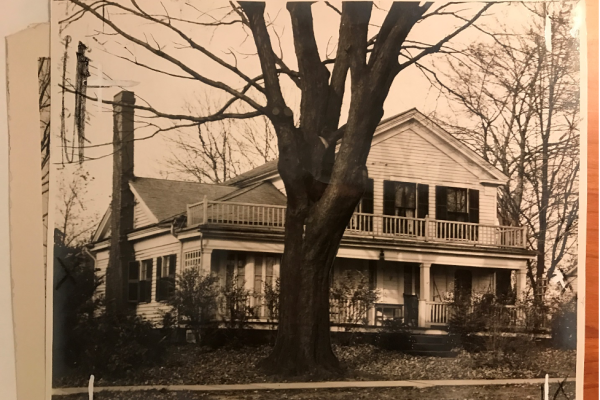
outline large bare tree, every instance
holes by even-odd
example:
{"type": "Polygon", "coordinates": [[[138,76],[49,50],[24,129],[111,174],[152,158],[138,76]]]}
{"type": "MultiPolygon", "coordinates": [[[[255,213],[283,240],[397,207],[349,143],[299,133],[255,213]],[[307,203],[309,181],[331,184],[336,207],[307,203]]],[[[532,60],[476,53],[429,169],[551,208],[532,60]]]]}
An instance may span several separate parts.
{"type": "Polygon", "coordinates": [[[556,274],[556,269],[565,264],[576,251],[579,203],[578,184],[580,166],[579,153],[580,138],[579,69],[578,37],[571,35],[573,4],[537,4],[533,3],[522,10],[529,15],[530,26],[521,34],[507,30],[495,36],[492,43],[478,43],[435,70],[423,66],[422,69],[441,90],[450,97],[454,114],[461,117],[462,125],[445,124],[449,117],[439,119],[450,131],[468,143],[488,161],[509,177],[509,181],[501,190],[498,206],[499,218],[504,225],[527,225],[529,248],[537,252],[536,260],[529,263],[529,281],[537,299],[543,299],[545,283],[556,274]],[[463,123],[469,120],[474,121],[470,126],[463,123]]]}
{"type": "Polygon", "coordinates": [[[287,205],[281,275],[280,317],[275,347],[263,365],[281,373],[303,373],[313,371],[338,371],[339,363],[331,348],[329,309],[329,278],[344,230],[363,193],[368,176],[365,165],[374,133],[384,113],[384,104],[394,80],[400,72],[433,53],[444,51],[446,43],[468,28],[491,7],[492,3],[461,5],[451,2],[433,8],[431,3],[393,2],[388,10],[383,10],[369,2],[345,2],[340,8],[327,3],[325,10],[340,21],[336,50],[332,57],[321,57],[313,19],[313,2],[286,3],[291,23],[295,60],[284,60],[282,53],[276,46],[279,38],[262,2],[231,2],[231,8],[217,16],[202,12],[195,20],[187,15],[201,5],[186,1],[186,18],[171,15],[160,5],[152,7],[133,0],[129,3],[105,0],[68,0],[74,8],[62,26],[74,23],[89,14],[102,22],[107,36],[143,50],[158,62],[150,64],[150,57],[120,56],[139,67],[203,84],[208,89],[226,94],[228,98],[217,111],[208,115],[169,114],[142,102],[134,107],[140,112],[179,121],[182,125],[195,126],[226,119],[268,118],[276,133],[279,153],[278,168],[287,192],[287,205]],[[241,28],[254,43],[256,60],[260,66],[260,73],[253,76],[241,70],[236,54],[212,51],[206,36],[192,37],[190,26],[241,28]],[[454,18],[455,26],[428,43],[407,39],[416,25],[435,17],[454,18]],[[180,53],[159,42],[162,38],[175,36],[181,46],[195,52],[198,62],[185,62],[180,53]],[[223,76],[233,76],[240,85],[226,83],[224,78],[211,78],[202,67],[207,63],[219,66],[223,76]],[[301,94],[299,110],[292,110],[284,88],[293,85],[301,94]],[[152,24],[156,32],[136,35],[136,27],[152,24]],[[344,102],[349,100],[346,123],[341,125],[344,102]],[[371,21],[374,12],[384,15],[379,21],[371,21]],[[120,23],[122,14],[136,22],[120,23]]]}

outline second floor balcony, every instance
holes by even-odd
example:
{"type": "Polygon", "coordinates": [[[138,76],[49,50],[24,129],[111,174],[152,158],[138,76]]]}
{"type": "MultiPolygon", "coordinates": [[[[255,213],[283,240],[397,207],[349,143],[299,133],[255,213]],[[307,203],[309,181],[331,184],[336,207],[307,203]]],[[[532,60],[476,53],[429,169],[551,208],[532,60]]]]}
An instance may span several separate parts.
{"type": "MultiPolygon", "coordinates": [[[[526,245],[526,227],[492,225],[421,218],[414,218],[363,213],[354,213],[351,218],[346,229],[345,236],[362,237],[376,239],[396,239],[417,242],[426,242],[469,245],[503,248],[515,248],[524,249],[526,245]]],[[[187,216],[188,226],[215,225],[223,225],[245,227],[256,227],[279,231],[283,231],[285,227],[285,217],[286,207],[274,205],[232,202],[209,201],[205,199],[201,202],[187,206],[187,216]]]]}

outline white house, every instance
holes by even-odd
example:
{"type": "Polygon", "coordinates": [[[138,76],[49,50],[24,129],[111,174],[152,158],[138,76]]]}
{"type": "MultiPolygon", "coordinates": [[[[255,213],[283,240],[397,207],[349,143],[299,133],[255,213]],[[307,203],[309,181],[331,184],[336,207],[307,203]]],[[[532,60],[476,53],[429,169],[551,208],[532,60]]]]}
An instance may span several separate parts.
{"type": "MultiPolygon", "coordinates": [[[[424,328],[446,324],[448,317],[447,299],[455,293],[493,292],[500,295],[516,291],[518,297],[524,291],[526,264],[533,254],[525,249],[526,228],[513,226],[499,226],[497,218],[497,190],[508,178],[417,110],[413,109],[380,122],[375,134],[367,164],[371,184],[351,220],[341,243],[334,269],[334,281],[345,269],[363,270],[381,292],[380,302],[369,313],[369,325],[379,325],[383,319],[400,318],[416,327],[424,328]]],[[[264,284],[278,277],[280,259],[283,249],[284,218],[286,199],[282,181],[273,161],[243,174],[223,184],[206,184],[137,177],[133,175],[132,115],[133,111],[115,108],[115,160],[113,203],[95,233],[93,247],[99,269],[106,272],[111,261],[124,282],[118,290],[136,307],[137,313],[158,322],[169,290],[163,283],[190,266],[200,265],[204,272],[217,274],[223,281],[229,271],[244,276],[247,289],[261,292],[264,284]],[[110,256],[111,248],[118,248],[119,255],[110,256]]],[[[123,102],[128,92],[121,92],[116,99],[123,102]]]]}

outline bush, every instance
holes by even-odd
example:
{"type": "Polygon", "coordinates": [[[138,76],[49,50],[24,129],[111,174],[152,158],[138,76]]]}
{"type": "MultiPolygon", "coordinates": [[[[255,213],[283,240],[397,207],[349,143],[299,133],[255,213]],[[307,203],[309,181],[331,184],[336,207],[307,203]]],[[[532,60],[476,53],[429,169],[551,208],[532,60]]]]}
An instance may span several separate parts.
{"type": "Polygon", "coordinates": [[[515,308],[509,309],[505,308],[503,303],[494,294],[486,293],[475,296],[471,299],[455,301],[451,304],[451,311],[449,321],[449,332],[453,337],[455,344],[470,352],[488,352],[487,357],[491,363],[499,361],[505,354],[519,352],[527,352],[533,340],[529,335],[522,333],[515,333],[515,318],[519,318],[517,312],[522,312],[526,320],[520,322],[526,324],[520,328],[527,330],[533,330],[532,325],[534,319],[538,320],[539,313],[532,306],[527,304],[519,305],[519,309],[515,308]]]}
{"type": "Polygon", "coordinates": [[[224,287],[221,288],[221,294],[223,298],[225,311],[227,315],[225,323],[226,327],[230,330],[240,330],[247,327],[249,319],[257,317],[256,307],[250,306],[250,300],[253,296],[252,292],[245,288],[245,281],[242,276],[236,275],[228,274],[224,287]]]}
{"type": "Polygon", "coordinates": [[[163,338],[159,331],[155,329],[153,324],[139,316],[131,314],[109,315],[104,313],[97,317],[82,319],[73,330],[74,335],[70,344],[72,366],[98,377],[105,375],[114,376],[140,367],[153,365],[162,358],[165,348],[163,338]]]}
{"type": "Polygon", "coordinates": [[[174,316],[170,313],[165,313],[163,326],[166,328],[174,324],[180,323],[193,332],[197,344],[201,342],[202,331],[215,323],[214,319],[217,309],[217,298],[219,293],[218,284],[218,277],[202,274],[199,268],[190,268],[183,271],[183,273],[177,276],[175,289],[173,295],[166,301],[173,307],[173,311],[179,317],[177,323],[174,319],[174,316]]]}
{"type": "Polygon", "coordinates": [[[96,290],[103,280],[97,273],[89,257],[85,255],[85,249],[81,247],[73,247],[64,245],[59,231],[55,230],[54,261],[53,326],[53,374],[57,376],[66,373],[73,363],[79,360],[79,356],[72,347],[72,343],[79,339],[76,329],[81,322],[96,317],[103,306],[103,298],[96,295],[96,290]]]}
{"type": "Polygon", "coordinates": [[[379,291],[371,287],[368,277],[358,270],[350,270],[344,272],[340,278],[335,280],[334,284],[330,291],[330,310],[331,318],[333,323],[343,325],[346,331],[351,331],[362,325],[368,324],[368,310],[372,308],[379,298],[379,291]]]}
{"type": "Polygon", "coordinates": [[[569,299],[569,301],[559,304],[556,311],[553,315],[552,320],[552,342],[555,347],[561,349],[576,349],[577,345],[577,302],[576,298],[569,299]]]}
{"type": "Polygon", "coordinates": [[[263,305],[265,307],[267,319],[271,325],[271,329],[275,329],[277,320],[279,319],[279,308],[280,286],[280,279],[276,278],[274,283],[265,282],[264,286],[263,305]]]}
{"type": "Polygon", "coordinates": [[[376,346],[386,350],[402,351],[411,350],[413,343],[413,339],[411,335],[410,328],[407,324],[399,320],[385,320],[382,327],[377,336],[375,342],[376,346]]]}

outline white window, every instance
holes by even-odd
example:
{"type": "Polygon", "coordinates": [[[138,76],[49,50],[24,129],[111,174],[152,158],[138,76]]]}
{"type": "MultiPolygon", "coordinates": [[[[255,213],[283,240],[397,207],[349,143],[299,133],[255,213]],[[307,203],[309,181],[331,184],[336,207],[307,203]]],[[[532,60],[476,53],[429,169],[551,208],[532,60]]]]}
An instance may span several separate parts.
{"type": "Polygon", "coordinates": [[[192,267],[197,267],[201,265],[201,257],[202,253],[200,249],[196,250],[195,250],[184,253],[184,268],[186,269],[192,267]]]}

